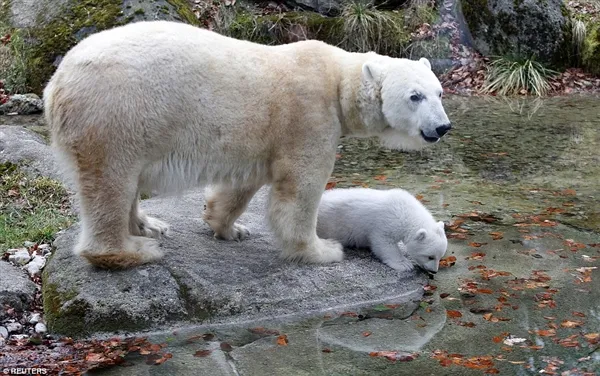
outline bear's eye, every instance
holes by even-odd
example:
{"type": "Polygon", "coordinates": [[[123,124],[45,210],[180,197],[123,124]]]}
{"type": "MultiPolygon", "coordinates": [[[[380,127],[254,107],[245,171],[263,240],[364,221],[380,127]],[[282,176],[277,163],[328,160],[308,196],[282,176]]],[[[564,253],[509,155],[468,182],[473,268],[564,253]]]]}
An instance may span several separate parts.
{"type": "Polygon", "coordinates": [[[442,96],[442,92],[440,92],[439,95],[440,99],[442,96]]]}
{"type": "Polygon", "coordinates": [[[429,260],[433,260],[436,258],[433,256],[429,256],[428,258],[429,260]]]}
{"type": "Polygon", "coordinates": [[[421,100],[421,96],[417,94],[412,94],[414,95],[411,95],[410,99],[412,100],[410,101],[417,102],[421,100]]]}

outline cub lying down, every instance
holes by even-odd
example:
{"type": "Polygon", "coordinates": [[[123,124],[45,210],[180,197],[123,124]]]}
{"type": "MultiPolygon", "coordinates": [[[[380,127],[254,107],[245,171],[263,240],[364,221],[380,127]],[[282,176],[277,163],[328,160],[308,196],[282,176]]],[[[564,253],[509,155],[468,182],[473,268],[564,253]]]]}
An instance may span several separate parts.
{"type": "Polygon", "coordinates": [[[427,271],[435,274],[438,270],[439,262],[447,250],[447,242],[443,221],[436,222],[429,211],[410,193],[402,189],[380,190],[361,188],[328,190],[323,194],[318,211],[317,232],[318,236],[325,239],[334,239],[340,242],[346,247],[368,247],[385,264],[397,270],[404,271],[413,269],[413,263],[427,271]],[[400,248],[398,242],[403,242],[405,251],[400,248]]]}

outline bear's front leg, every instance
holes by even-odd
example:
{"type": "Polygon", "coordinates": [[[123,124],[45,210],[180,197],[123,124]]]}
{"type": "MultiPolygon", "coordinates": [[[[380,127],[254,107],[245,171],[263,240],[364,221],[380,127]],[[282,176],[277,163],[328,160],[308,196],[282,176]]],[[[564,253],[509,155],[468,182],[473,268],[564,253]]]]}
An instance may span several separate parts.
{"type": "Polygon", "coordinates": [[[289,157],[274,164],[273,169],[273,182],[269,199],[269,218],[271,226],[282,247],[282,256],[285,260],[322,264],[343,261],[343,247],[339,242],[332,240],[319,238],[316,233],[317,215],[318,206],[328,178],[333,168],[335,149],[331,149],[331,155],[320,155],[316,153],[310,156],[289,157]]]}
{"type": "Polygon", "coordinates": [[[411,260],[406,257],[401,251],[398,246],[398,244],[391,239],[382,235],[374,234],[371,237],[371,250],[383,263],[396,270],[403,272],[409,271],[414,269],[414,266],[411,260]]]}

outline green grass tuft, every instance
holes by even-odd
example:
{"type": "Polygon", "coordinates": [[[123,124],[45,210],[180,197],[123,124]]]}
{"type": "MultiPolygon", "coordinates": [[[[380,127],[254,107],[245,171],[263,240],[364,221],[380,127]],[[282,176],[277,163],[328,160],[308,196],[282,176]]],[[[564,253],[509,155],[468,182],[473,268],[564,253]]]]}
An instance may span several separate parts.
{"type": "Polygon", "coordinates": [[[31,241],[36,243],[49,242],[53,240],[56,232],[69,226],[73,219],[70,208],[67,190],[58,182],[44,177],[29,177],[14,164],[6,164],[0,164],[0,254],[4,253],[7,249],[22,246],[25,241],[31,241]]]}
{"type": "Polygon", "coordinates": [[[356,0],[345,5],[341,13],[341,17],[343,21],[343,29],[345,37],[342,43],[342,47],[349,51],[364,52],[374,51],[384,53],[390,49],[390,47],[398,44],[396,38],[403,35],[403,23],[400,17],[393,17],[390,13],[377,10],[371,2],[356,0]]]}
{"type": "Polygon", "coordinates": [[[556,75],[556,72],[543,66],[542,64],[531,59],[521,60],[514,60],[507,58],[501,57],[495,59],[489,64],[486,79],[482,91],[485,93],[495,93],[503,95],[532,94],[538,96],[545,96],[551,89],[548,79],[556,75]]]}

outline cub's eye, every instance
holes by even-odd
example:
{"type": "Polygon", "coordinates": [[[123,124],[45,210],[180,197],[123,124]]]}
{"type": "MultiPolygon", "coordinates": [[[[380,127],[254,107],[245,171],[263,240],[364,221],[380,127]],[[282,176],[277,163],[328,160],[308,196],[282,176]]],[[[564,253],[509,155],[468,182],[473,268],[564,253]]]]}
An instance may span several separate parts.
{"type": "Polygon", "coordinates": [[[435,257],[431,256],[429,256],[428,259],[431,260],[435,260],[435,257]]]}
{"type": "Polygon", "coordinates": [[[410,99],[412,100],[410,101],[417,102],[421,100],[421,96],[416,94],[412,94],[414,95],[411,95],[410,99]]]}
{"type": "Polygon", "coordinates": [[[440,99],[442,97],[442,93],[440,91],[439,95],[440,99]]]}

